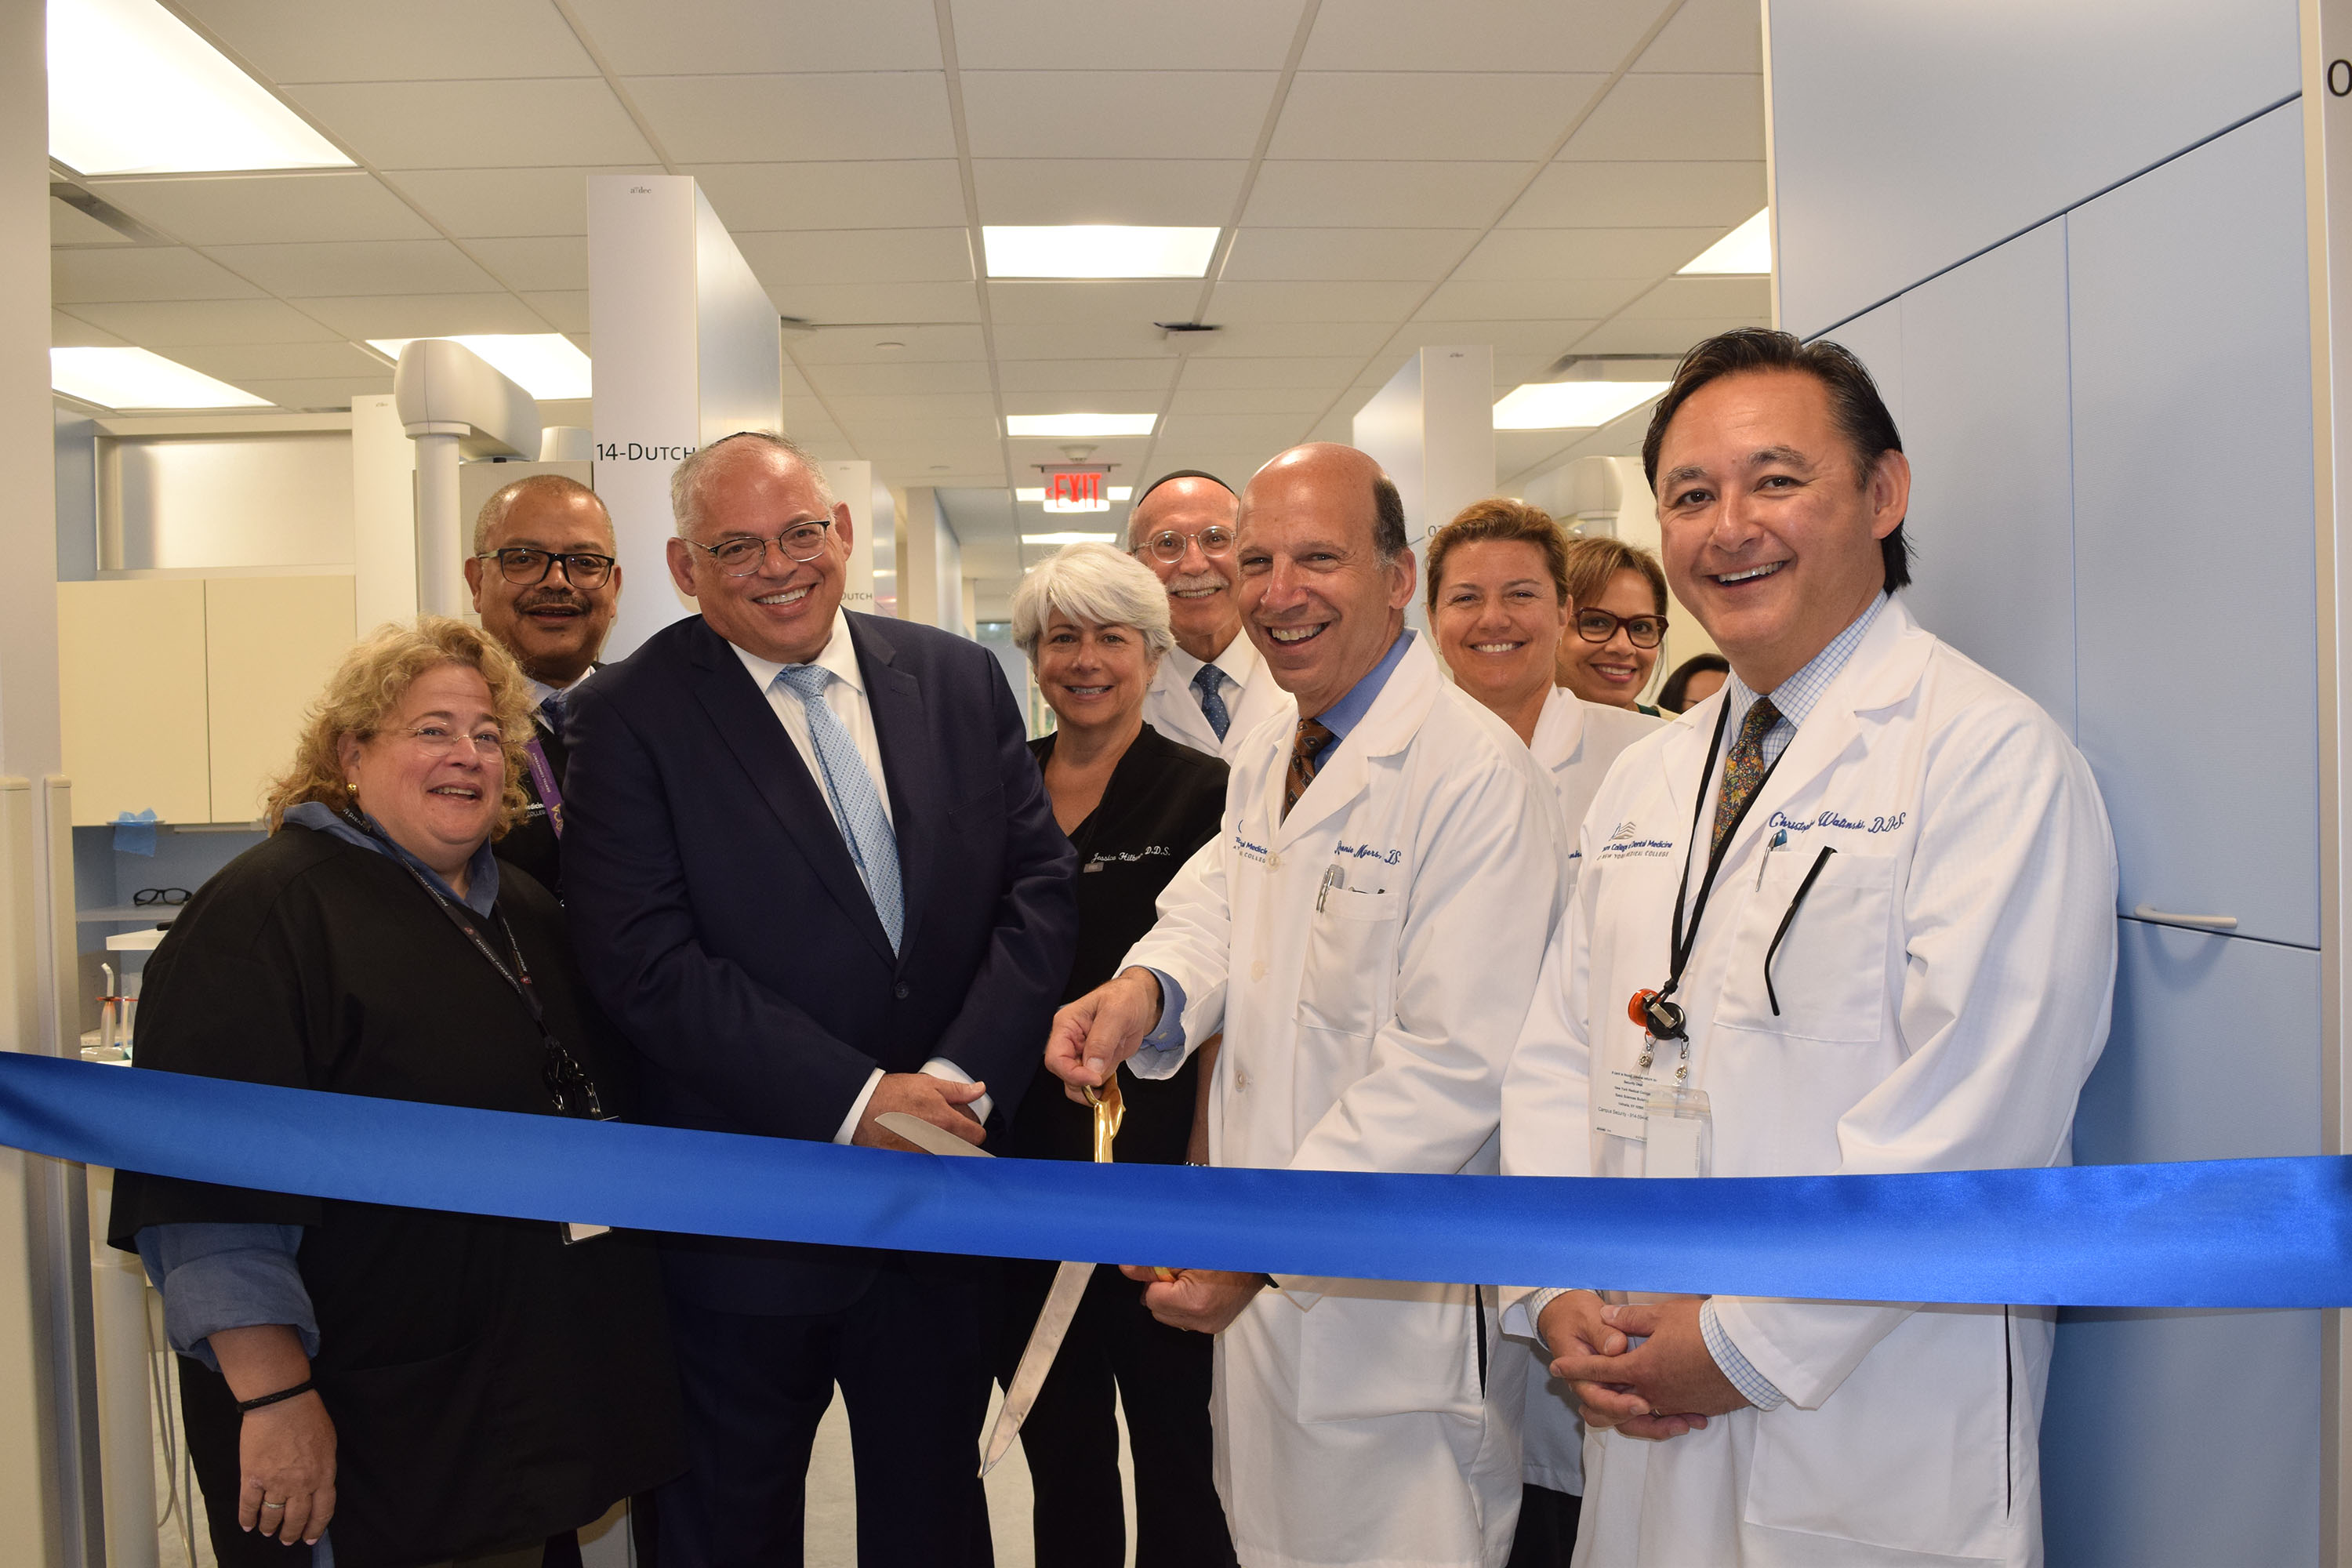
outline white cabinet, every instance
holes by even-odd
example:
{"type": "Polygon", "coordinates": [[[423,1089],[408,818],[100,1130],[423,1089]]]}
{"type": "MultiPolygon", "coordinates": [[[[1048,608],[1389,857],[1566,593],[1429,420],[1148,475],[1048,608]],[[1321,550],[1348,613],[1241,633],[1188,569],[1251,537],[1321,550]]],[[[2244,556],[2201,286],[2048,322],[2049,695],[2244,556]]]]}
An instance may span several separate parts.
{"type": "Polygon", "coordinates": [[[2315,555],[2301,110],[2290,104],[2181,156],[2069,214],[2079,739],[2105,794],[2121,859],[2121,907],[2235,917],[2240,934],[2315,948],[2319,940],[2315,555]]]}
{"type": "Polygon", "coordinates": [[[260,815],[266,784],[289,764],[303,714],[352,643],[353,579],[339,576],[109,580],[58,584],[60,691],[64,764],[73,785],[74,823],[94,826],[149,809],[164,823],[247,822],[260,815]]]}

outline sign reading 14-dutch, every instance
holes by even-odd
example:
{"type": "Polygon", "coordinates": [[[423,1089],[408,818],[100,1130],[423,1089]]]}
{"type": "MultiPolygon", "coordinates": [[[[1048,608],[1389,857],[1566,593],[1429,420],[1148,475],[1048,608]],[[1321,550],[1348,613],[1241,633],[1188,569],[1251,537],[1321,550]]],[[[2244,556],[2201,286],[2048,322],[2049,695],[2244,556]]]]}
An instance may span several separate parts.
{"type": "Polygon", "coordinates": [[[596,460],[604,462],[620,461],[656,461],[679,462],[698,449],[693,445],[656,445],[629,442],[625,443],[598,443],[595,447],[596,460]]]}

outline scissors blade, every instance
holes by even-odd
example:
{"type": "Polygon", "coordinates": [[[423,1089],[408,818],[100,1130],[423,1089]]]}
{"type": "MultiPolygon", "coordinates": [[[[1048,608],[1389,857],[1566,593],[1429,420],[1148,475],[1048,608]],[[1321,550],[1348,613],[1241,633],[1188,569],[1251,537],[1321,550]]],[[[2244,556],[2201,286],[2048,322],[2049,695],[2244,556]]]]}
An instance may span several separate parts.
{"type": "Polygon", "coordinates": [[[984,1150],[932,1123],[905,1112],[883,1112],[876,1118],[877,1124],[926,1152],[943,1157],[992,1157],[984,1150]]]}
{"type": "Polygon", "coordinates": [[[1009,1450],[1029,1413],[1063,1343],[1097,1265],[1088,1262],[1066,1261],[1060,1264],[1045,1303],[1023,1352],[992,1428],[980,1473],[984,1478],[1009,1450]]]}

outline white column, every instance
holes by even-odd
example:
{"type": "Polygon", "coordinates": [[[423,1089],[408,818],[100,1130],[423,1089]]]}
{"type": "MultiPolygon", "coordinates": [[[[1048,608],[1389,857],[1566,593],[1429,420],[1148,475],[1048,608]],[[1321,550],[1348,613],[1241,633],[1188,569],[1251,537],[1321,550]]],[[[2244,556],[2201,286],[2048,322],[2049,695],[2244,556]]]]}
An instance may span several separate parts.
{"type": "MultiPolygon", "coordinates": [[[[835,460],[823,463],[825,478],[836,500],[849,508],[852,521],[852,547],[846,565],[843,608],[870,614],[875,612],[874,571],[877,492],[870,462],[860,460],[835,460]]],[[[889,526],[887,517],[881,525],[889,526]]]]}
{"type": "MultiPolygon", "coordinates": [[[[0,517],[0,1047],[59,1055],[79,1015],[68,1017],[59,968],[71,963],[71,942],[58,941],[72,914],[69,812],[61,771],[57,628],[53,417],[47,372],[49,279],[44,5],[41,0],[0,0],[0,478],[10,502],[0,517]]],[[[80,1563],[100,1551],[86,1201],[79,1169],[0,1150],[0,1562],[28,1564],[80,1563]]]]}
{"type": "Polygon", "coordinates": [[[694,610],[669,580],[666,543],[674,532],[667,485],[677,464],[701,444],[741,429],[780,428],[782,361],[777,313],[691,176],[597,175],[588,177],[592,332],[595,357],[594,435],[597,490],[613,515],[626,584],[605,657],[624,658],[655,631],[694,610]]]}
{"type": "Polygon", "coordinates": [[[417,613],[419,600],[415,523],[415,445],[405,433],[392,395],[356,396],[352,402],[353,525],[355,623],[362,637],[384,623],[409,619],[417,613]]]}
{"type": "Polygon", "coordinates": [[[466,522],[459,515],[459,436],[452,431],[416,435],[416,560],[420,608],[430,615],[461,616],[470,604],[463,575],[460,533],[466,522]]]}
{"type": "MultiPolygon", "coordinates": [[[[1495,493],[1496,447],[1493,426],[1493,350],[1482,344],[1422,348],[1353,417],[1353,445],[1379,461],[1398,488],[1404,504],[1407,535],[1419,557],[1422,542],[1471,502],[1495,493]]],[[[1420,595],[1407,613],[1409,625],[1426,628],[1420,595]]]]}

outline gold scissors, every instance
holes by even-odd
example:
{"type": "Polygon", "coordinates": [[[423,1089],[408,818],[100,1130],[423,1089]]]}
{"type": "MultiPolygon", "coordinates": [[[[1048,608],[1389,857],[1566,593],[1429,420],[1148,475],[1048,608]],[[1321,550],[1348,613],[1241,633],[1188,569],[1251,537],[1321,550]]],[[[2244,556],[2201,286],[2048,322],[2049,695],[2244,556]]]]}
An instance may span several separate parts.
{"type": "Polygon", "coordinates": [[[1115,1077],[1099,1089],[1090,1086],[1083,1087],[1084,1097],[1094,1113],[1093,1163],[1112,1163],[1115,1141],[1124,1119],[1123,1096],[1115,1077]]]}

